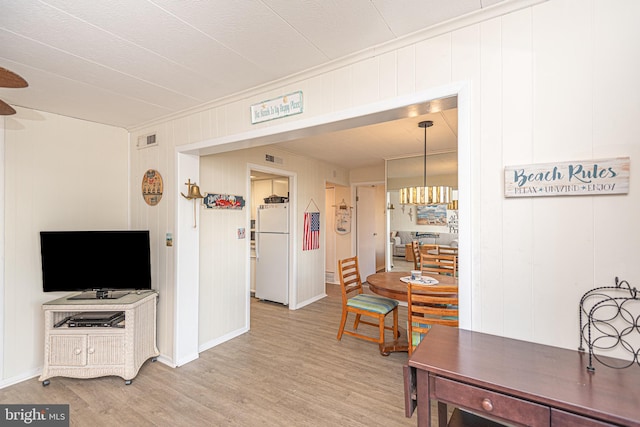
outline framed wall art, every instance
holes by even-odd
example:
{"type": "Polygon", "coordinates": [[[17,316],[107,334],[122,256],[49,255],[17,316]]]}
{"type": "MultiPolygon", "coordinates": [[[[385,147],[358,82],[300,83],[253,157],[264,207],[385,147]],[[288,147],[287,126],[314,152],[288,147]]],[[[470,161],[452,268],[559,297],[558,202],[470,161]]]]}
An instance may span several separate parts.
{"type": "Polygon", "coordinates": [[[443,204],[439,204],[437,205],[433,205],[417,206],[416,219],[418,225],[428,225],[447,226],[447,205],[443,204]]]}
{"type": "Polygon", "coordinates": [[[162,197],[163,191],[163,181],[161,176],[158,171],[153,169],[148,169],[145,173],[142,180],[142,184],[141,189],[142,195],[146,203],[150,206],[156,206],[160,201],[162,197]]]}

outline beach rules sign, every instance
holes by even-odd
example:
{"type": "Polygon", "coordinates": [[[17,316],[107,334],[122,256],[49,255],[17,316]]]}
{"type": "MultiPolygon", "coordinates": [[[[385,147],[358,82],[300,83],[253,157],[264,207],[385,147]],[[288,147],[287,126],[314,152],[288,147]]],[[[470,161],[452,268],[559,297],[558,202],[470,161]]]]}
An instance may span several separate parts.
{"type": "Polygon", "coordinates": [[[626,157],[608,159],[513,166],[505,166],[505,183],[504,187],[505,197],[575,196],[582,195],[627,194],[629,190],[630,158],[626,157]]]}

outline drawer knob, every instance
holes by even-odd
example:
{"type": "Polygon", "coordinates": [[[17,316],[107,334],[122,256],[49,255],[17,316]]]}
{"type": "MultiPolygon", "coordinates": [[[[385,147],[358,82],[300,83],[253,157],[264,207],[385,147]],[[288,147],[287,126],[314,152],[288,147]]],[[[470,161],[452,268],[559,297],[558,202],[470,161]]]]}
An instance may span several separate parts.
{"type": "Polygon", "coordinates": [[[77,356],[78,355],[81,353],[81,349],[77,348],[74,350],[74,352],[77,356]]]}
{"type": "Polygon", "coordinates": [[[95,350],[93,347],[89,347],[88,349],[88,353],[90,354],[94,354],[95,350]]]}
{"type": "Polygon", "coordinates": [[[481,403],[482,408],[486,411],[490,413],[493,409],[493,404],[489,398],[484,398],[481,403]]]}

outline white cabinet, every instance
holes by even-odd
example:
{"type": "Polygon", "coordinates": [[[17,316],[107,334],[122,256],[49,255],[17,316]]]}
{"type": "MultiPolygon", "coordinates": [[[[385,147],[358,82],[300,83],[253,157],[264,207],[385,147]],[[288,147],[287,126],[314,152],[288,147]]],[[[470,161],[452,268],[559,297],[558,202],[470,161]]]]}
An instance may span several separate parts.
{"type": "Polygon", "coordinates": [[[157,296],[155,292],[144,291],[139,294],[134,292],[117,299],[75,300],[65,297],[43,304],[45,327],[44,358],[43,372],[39,379],[47,386],[50,377],[61,376],[77,378],[92,378],[111,375],[123,377],[128,385],[137,374],[140,368],[147,359],[157,357],[159,353],[156,344],[156,306],[157,296]],[[60,324],[64,319],[77,313],[90,311],[122,311],[125,315],[124,320],[115,327],[69,327],[67,323],[60,324]]]}

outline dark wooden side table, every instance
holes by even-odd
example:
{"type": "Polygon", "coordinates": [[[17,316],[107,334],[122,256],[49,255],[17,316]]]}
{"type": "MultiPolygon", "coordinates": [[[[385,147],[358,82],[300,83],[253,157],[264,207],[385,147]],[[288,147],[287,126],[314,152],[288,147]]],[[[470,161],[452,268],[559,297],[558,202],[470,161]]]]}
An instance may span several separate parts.
{"type": "Polygon", "coordinates": [[[640,367],[635,365],[625,369],[615,369],[596,364],[595,372],[587,371],[588,355],[580,352],[460,329],[435,325],[413,354],[405,368],[405,395],[406,413],[409,418],[417,407],[418,426],[429,426],[431,419],[430,399],[438,400],[439,426],[446,425],[446,404],[452,405],[498,421],[525,426],[563,426],[567,427],[614,426],[640,427],[640,367]]]}

